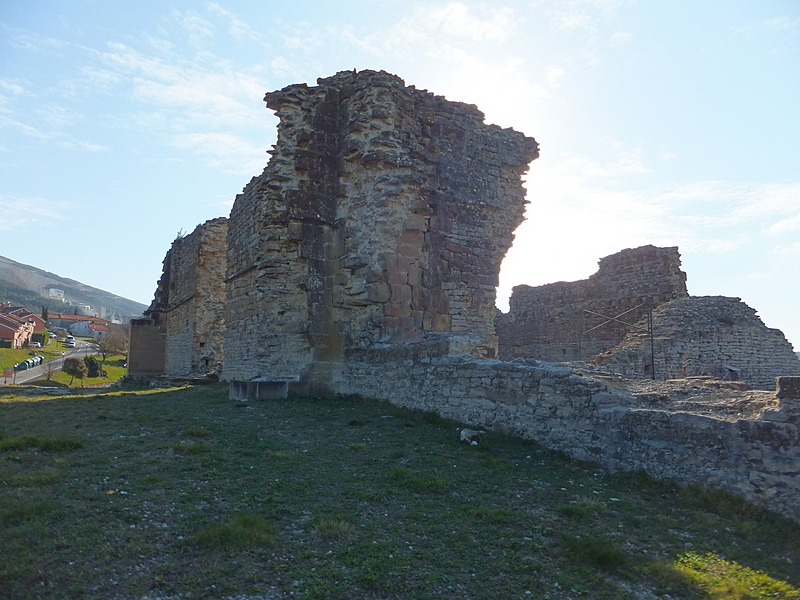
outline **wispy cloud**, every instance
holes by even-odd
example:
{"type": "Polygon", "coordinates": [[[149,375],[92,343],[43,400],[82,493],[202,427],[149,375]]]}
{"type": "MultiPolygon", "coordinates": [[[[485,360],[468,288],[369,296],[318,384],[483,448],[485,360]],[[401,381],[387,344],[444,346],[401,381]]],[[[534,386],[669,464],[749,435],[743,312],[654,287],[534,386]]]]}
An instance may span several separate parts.
{"type": "Polygon", "coordinates": [[[548,11],[551,17],[551,23],[554,28],[567,31],[584,30],[596,30],[598,26],[598,20],[616,12],[625,4],[625,0],[562,0],[554,2],[546,2],[543,7],[548,11]]]}
{"type": "Polygon", "coordinates": [[[94,152],[103,152],[108,151],[108,148],[104,146],[84,141],[79,140],[77,141],[62,141],[56,142],[60,147],[71,150],[80,150],[94,152]]]}
{"type": "Polygon", "coordinates": [[[571,156],[542,168],[534,163],[527,187],[530,202],[526,222],[517,230],[515,243],[504,262],[498,294],[501,305],[513,286],[522,283],[537,285],[560,280],[584,279],[597,270],[597,259],[625,248],[651,244],[662,246],[678,246],[682,252],[696,256],[739,256],[745,252],[755,265],[769,265],[773,257],[787,260],[800,254],[800,244],[794,240],[800,227],[800,183],[744,184],[721,181],[694,181],[671,186],[648,184],[648,167],[639,148],[627,148],[616,140],[606,140],[608,160],[600,162],[583,156],[571,156]],[[530,268],[532,257],[558,255],[558,261],[537,261],[535,271],[530,268]],[[626,177],[630,172],[642,175],[636,179],[626,177]]]}
{"type": "Polygon", "coordinates": [[[0,221],[0,231],[13,231],[21,229],[28,229],[35,226],[49,226],[68,220],[67,212],[69,207],[67,203],[48,200],[43,198],[9,194],[1,194],[0,199],[0,213],[3,217],[0,221]]]}
{"type": "Polygon", "coordinates": [[[252,174],[258,173],[267,164],[266,148],[260,145],[249,143],[234,135],[218,132],[194,133],[181,134],[174,137],[172,144],[183,149],[190,150],[203,157],[208,165],[221,170],[233,173],[239,173],[243,171],[252,174]]]}
{"type": "Polygon", "coordinates": [[[784,15],[772,18],[763,21],[761,25],[767,30],[782,31],[800,30],[800,17],[791,17],[784,15]]]}
{"type": "Polygon", "coordinates": [[[503,43],[514,35],[517,30],[518,22],[511,7],[485,6],[474,8],[460,2],[451,2],[440,6],[424,7],[416,8],[411,15],[402,19],[389,30],[385,43],[395,46],[408,46],[428,39],[432,36],[452,40],[462,40],[474,42],[503,43]]]}
{"type": "Polygon", "coordinates": [[[263,36],[254,30],[245,22],[240,19],[217,3],[210,2],[205,5],[211,14],[225,18],[228,22],[228,30],[235,38],[240,39],[259,41],[263,41],[263,36]]]}

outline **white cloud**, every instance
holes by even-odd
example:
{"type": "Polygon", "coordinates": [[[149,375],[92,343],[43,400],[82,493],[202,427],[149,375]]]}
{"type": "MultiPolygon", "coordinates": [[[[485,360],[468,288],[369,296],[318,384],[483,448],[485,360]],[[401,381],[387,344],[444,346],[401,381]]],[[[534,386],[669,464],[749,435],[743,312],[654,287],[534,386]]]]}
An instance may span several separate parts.
{"type": "Polygon", "coordinates": [[[587,30],[595,30],[598,25],[598,21],[615,13],[625,4],[625,0],[560,0],[554,1],[549,0],[545,3],[539,3],[550,14],[552,26],[557,29],[566,31],[587,30]]]}
{"type": "Polygon", "coordinates": [[[228,172],[254,174],[260,172],[267,163],[266,147],[259,144],[251,144],[231,134],[215,132],[207,132],[205,133],[192,133],[177,135],[173,140],[173,145],[193,152],[204,157],[208,165],[228,172]]]}
{"type": "Polygon", "coordinates": [[[788,31],[796,29],[800,29],[800,17],[791,17],[783,15],[781,16],[768,19],[762,22],[763,27],[769,30],[788,31]]]}
{"type": "Polygon", "coordinates": [[[3,217],[0,221],[0,231],[14,231],[22,229],[27,229],[37,226],[45,226],[52,225],[56,222],[69,220],[66,214],[69,207],[65,202],[56,202],[37,197],[31,197],[12,194],[1,194],[0,199],[0,213],[3,217]]]}
{"type": "Polygon", "coordinates": [[[79,141],[62,141],[56,142],[60,147],[71,150],[83,150],[93,152],[103,152],[108,151],[107,147],[100,145],[78,140],[79,141]]]}
{"type": "Polygon", "coordinates": [[[627,32],[618,32],[611,35],[610,42],[612,46],[622,46],[630,42],[633,36],[627,32]]]}
{"type": "Polygon", "coordinates": [[[211,2],[206,4],[207,9],[212,14],[226,18],[229,24],[229,31],[236,39],[247,39],[257,41],[262,41],[262,36],[256,32],[245,22],[239,19],[233,14],[217,3],[211,2]]]}
{"type": "Polygon", "coordinates": [[[185,31],[191,44],[197,47],[202,46],[207,38],[212,37],[214,33],[214,25],[201,17],[196,13],[192,11],[188,11],[184,13],[173,12],[173,16],[185,31]]]}
{"type": "Polygon", "coordinates": [[[518,29],[518,17],[511,8],[482,6],[475,10],[471,7],[459,2],[451,2],[440,6],[415,8],[410,15],[402,19],[387,30],[371,37],[368,42],[371,48],[385,52],[395,52],[412,48],[420,44],[427,46],[446,46],[451,44],[476,43],[502,44],[514,36],[518,29]]]}
{"type": "Polygon", "coordinates": [[[678,246],[682,252],[694,256],[733,255],[738,265],[743,254],[752,262],[745,269],[761,273],[771,261],[770,255],[796,260],[800,255],[800,244],[790,238],[800,227],[800,216],[797,211],[800,183],[766,184],[737,184],[719,181],[700,181],[671,186],[638,185],[626,175],[630,173],[648,174],[648,168],[638,148],[627,148],[615,140],[604,140],[609,150],[605,162],[572,155],[555,164],[547,155],[533,163],[529,177],[527,221],[517,230],[515,243],[503,263],[497,300],[503,309],[512,287],[519,284],[540,285],[554,281],[583,279],[596,271],[598,259],[626,248],[650,244],[661,246],[678,246]],[[775,236],[788,235],[789,239],[765,248],[765,233],[775,236]]]}
{"type": "Polygon", "coordinates": [[[768,232],[772,234],[782,234],[800,230],[800,212],[796,215],[780,220],[769,227],[768,232]]]}
{"type": "Polygon", "coordinates": [[[0,80],[0,88],[6,91],[15,96],[22,95],[26,90],[20,85],[7,80],[0,80]]]}
{"type": "Polygon", "coordinates": [[[548,84],[552,88],[558,86],[566,73],[566,69],[563,66],[549,65],[545,69],[545,78],[548,84]]]}

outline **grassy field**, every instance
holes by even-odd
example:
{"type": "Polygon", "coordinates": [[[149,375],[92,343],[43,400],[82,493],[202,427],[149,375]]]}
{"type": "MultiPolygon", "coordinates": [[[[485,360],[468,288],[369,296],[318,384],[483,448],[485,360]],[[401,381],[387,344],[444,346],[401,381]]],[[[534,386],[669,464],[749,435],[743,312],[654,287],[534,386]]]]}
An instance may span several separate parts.
{"type": "MultiPolygon", "coordinates": [[[[28,385],[34,385],[42,387],[100,387],[107,386],[124,376],[126,372],[125,361],[125,356],[120,355],[108,357],[102,368],[106,373],[106,377],[91,378],[87,377],[83,381],[76,379],[61,371],[52,374],[50,380],[42,379],[32,382],[28,385]]],[[[101,356],[96,356],[97,360],[100,361],[101,356]]]]}
{"type": "Polygon", "coordinates": [[[18,349],[0,348],[0,370],[7,368],[11,368],[16,364],[30,358],[34,352],[45,357],[45,360],[55,357],[60,357],[62,350],[57,348],[55,342],[44,348],[32,348],[18,349]]]}
{"type": "Polygon", "coordinates": [[[84,392],[58,398],[0,397],[0,589],[5,599],[56,598],[242,598],[494,599],[498,598],[689,599],[800,599],[800,527],[725,494],[660,482],[643,475],[613,475],[521,440],[490,434],[476,447],[459,443],[458,423],[364,399],[311,397],[243,403],[229,400],[224,384],[174,390],[121,390],[100,394],[84,392]]]}

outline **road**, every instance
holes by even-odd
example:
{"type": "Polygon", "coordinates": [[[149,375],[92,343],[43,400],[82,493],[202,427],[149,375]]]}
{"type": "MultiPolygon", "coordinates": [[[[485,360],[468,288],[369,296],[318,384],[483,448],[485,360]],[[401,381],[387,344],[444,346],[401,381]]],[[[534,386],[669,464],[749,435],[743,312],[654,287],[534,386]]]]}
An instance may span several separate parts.
{"type": "MultiPolygon", "coordinates": [[[[65,349],[64,355],[60,358],[54,358],[37,366],[27,370],[19,371],[15,371],[15,378],[8,381],[9,384],[13,383],[20,384],[26,383],[34,380],[46,377],[46,368],[53,368],[54,372],[62,370],[64,360],[71,357],[82,358],[89,354],[94,354],[95,350],[94,344],[83,340],[76,340],[76,347],[72,349],[65,349]]],[[[0,373],[0,386],[3,382],[2,373],[0,373]]]]}

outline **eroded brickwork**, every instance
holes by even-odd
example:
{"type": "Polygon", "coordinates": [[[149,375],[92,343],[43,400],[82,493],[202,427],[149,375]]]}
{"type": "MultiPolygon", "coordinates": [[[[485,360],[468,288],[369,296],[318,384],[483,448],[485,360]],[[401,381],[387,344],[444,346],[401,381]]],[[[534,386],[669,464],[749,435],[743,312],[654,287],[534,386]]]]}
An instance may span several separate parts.
{"type": "Polygon", "coordinates": [[[265,101],[279,116],[278,139],[267,168],[237,198],[231,213],[227,273],[229,314],[224,373],[227,380],[288,380],[329,385],[346,348],[374,348],[426,342],[448,354],[496,356],[497,346],[493,323],[495,294],[500,264],[513,238],[512,231],[521,223],[526,202],[520,178],[538,153],[536,141],[514,131],[484,124],[483,115],[475,106],[452,102],[414,87],[383,71],[342,72],[318,82],[318,86],[294,85],[266,95],[265,101]]]}
{"type": "Polygon", "coordinates": [[[627,323],[634,324],[647,314],[648,301],[654,306],[676,298],[687,297],[686,274],[680,270],[680,255],[677,247],[661,248],[649,245],[620,252],[600,259],[598,272],[584,280],[573,282],[561,282],[535,287],[524,285],[514,287],[510,301],[510,313],[497,315],[496,324],[497,333],[500,339],[500,357],[506,360],[522,357],[559,362],[591,358],[614,347],[622,341],[630,329],[619,322],[608,322],[598,314],[616,318],[627,323]]]}
{"type": "MultiPolygon", "coordinates": [[[[662,305],[653,312],[655,373],[657,379],[706,375],[725,380],[739,380],[759,389],[774,389],[776,377],[800,375],[800,362],[791,345],[780,330],[766,327],[754,310],[737,298],[715,296],[680,298],[662,305]]],[[[649,376],[651,349],[649,336],[636,332],[628,334],[620,345],[597,359],[603,366],[631,377],[649,376]]]]}
{"type": "Polygon", "coordinates": [[[225,327],[225,306],[226,296],[224,280],[226,257],[228,219],[218,218],[200,225],[190,234],[174,241],[164,260],[163,272],[153,302],[146,313],[152,316],[158,314],[160,323],[165,332],[164,365],[163,375],[174,377],[200,376],[219,372],[221,368],[225,327]]]}

